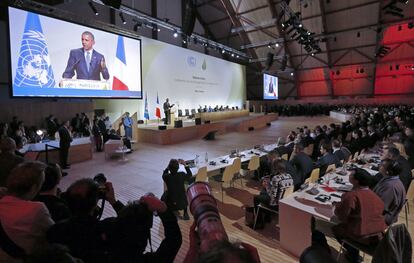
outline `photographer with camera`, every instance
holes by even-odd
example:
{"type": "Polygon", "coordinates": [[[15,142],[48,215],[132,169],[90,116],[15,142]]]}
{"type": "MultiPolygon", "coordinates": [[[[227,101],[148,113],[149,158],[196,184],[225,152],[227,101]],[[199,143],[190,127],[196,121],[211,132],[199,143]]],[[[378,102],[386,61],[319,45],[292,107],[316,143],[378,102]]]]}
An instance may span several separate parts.
{"type": "Polygon", "coordinates": [[[132,202],[125,206],[120,202],[116,200],[113,185],[109,182],[104,182],[104,176],[100,175],[93,180],[88,178],[78,180],[71,185],[65,194],[66,201],[72,213],[72,217],[56,224],[48,231],[48,242],[58,243],[67,246],[75,257],[80,258],[86,262],[173,262],[182,242],[181,233],[175,217],[172,213],[167,211],[166,205],[152,194],[148,194],[142,197],[137,201],[132,202]],[[151,230],[154,213],[159,216],[164,226],[165,237],[156,252],[143,254],[148,243],[151,239],[151,230]],[[106,199],[117,212],[117,217],[110,217],[103,220],[99,219],[106,199]],[[97,207],[99,199],[103,199],[101,208],[97,207]]]}
{"type": "Polygon", "coordinates": [[[215,262],[224,263],[260,263],[260,259],[256,248],[246,243],[230,242],[220,218],[216,202],[207,183],[200,182],[196,182],[189,187],[187,191],[187,197],[190,204],[190,210],[194,217],[194,222],[191,226],[189,236],[190,242],[190,246],[184,261],[184,263],[190,263],[194,262],[205,263],[215,262]]]}
{"type": "Polygon", "coordinates": [[[184,210],[183,219],[185,220],[189,220],[189,217],[187,209],[188,204],[185,192],[185,187],[184,185],[186,181],[190,183],[194,181],[191,170],[184,160],[180,159],[171,159],[168,166],[164,171],[162,176],[167,188],[161,200],[165,201],[169,209],[172,211],[184,210]],[[184,165],[186,172],[179,172],[179,164],[184,165]]]}

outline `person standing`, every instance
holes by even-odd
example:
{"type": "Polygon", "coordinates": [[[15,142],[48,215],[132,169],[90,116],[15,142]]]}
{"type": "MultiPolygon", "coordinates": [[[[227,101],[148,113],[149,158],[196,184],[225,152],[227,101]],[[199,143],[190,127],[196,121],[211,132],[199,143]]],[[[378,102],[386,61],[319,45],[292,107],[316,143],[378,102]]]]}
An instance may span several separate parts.
{"type": "Polygon", "coordinates": [[[169,100],[167,97],[166,100],[163,105],[164,114],[165,114],[164,124],[168,125],[170,121],[170,117],[171,109],[174,105],[175,104],[170,105],[169,100]]]}
{"type": "Polygon", "coordinates": [[[64,169],[68,169],[71,167],[68,163],[68,158],[70,145],[72,141],[71,132],[70,134],[69,126],[69,122],[68,120],[64,122],[64,124],[58,129],[60,141],[59,144],[60,150],[59,148],[60,164],[63,170],[64,169]]]}
{"type": "Polygon", "coordinates": [[[126,111],[125,116],[123,119],[123,123],[125,131],[125,137],[130,140],[131,138],[132,140],[132,129],[133,121],[131,117],[129,116],[129,112],[127,112],[126,111]]]}

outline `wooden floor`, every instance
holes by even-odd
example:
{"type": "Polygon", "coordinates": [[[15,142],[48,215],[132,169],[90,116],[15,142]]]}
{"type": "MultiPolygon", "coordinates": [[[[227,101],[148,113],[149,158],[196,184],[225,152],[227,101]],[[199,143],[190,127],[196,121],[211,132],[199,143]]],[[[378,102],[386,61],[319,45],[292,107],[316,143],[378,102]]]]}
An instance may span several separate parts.
{"type": "MultiPolygon", "coordinates": [[[[266,144],[275,143],[278,136],[286,136],[289,132],[300,126],[306,125],[312,128],[320,124],[327,124],[337,121],[328,117],[282,117],[278,120],[273,122],[271,126],[258,130],[242,133],[230,133],[217,136],[215,141],[196,140],[178,144],[164,146],[140,143],[136,145],[136,150],[131,154],[127,155],[128,161],[115,160],[105,160],[103,153],[94,153],[93,160],[82,163],[73,164],[68,176],[61,181],[61,189],[66,189],[71,183],[80,178],[93,176],[98,173],[104,173],[109,181],[113,182],[117,198],[123,202],[137,199],[142,195],[148,192],[152,192],[160,197],[163,190],[162,173],[171,158],[193,159],[197,153],[202,157],[207,151],[210,158],[227,154],[233,149],[246,149],[258,144],[266,144]]],[[[251,244],[257,247],[262,262],[298,262],[297,258],[291,256],[279,249],[277,228],[273,222],[265,231],[253,231],[243,225],[244,213],[243,206],[252,204],[252,196],[258,193],[258,186],[252,182],[248,181],[247,186],[241,187],[239,182],[235,183],[235,187],[225,191],[224,203],[222,203],[219,185],[211,183],[221,214],[222,221],[231,240],[240,240],[251,244]]],[[[188,231],[193,219],[189,221],[179,221],[183,237],[183,243],[175,262],[182,262],[189,245],[188,240],[188,231]]],[[[152,239],[155,250],[163,238],[163,229],[157,217],[152,228],[152,239]]],[[[104,218],[115,214],[111,207],[105,206],[104,218]]],[[[410,231],[414,238],[414,219],[411,211],[410,222],[410,231]]],[[[338,247],[336,243],[329,241],[333,246],[338,247]]],[[[369,262],[366,258],[365,262],[369,262]]]]}

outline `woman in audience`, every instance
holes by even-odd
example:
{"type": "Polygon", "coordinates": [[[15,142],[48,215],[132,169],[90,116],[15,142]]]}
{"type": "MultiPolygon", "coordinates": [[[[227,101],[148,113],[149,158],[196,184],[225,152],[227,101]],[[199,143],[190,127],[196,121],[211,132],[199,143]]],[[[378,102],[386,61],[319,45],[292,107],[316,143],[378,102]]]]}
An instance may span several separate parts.
{"type": "MultiPolygon", "coordinates": [[[[286,172],[286,168],[285,164],[282,160],[278,159],[273,161],[273,173],[270,177],[266,176],[263,178],[262,183],[263,188],[259,195],[254,196],[253,202],[256,210],[257,210],[257,206],[261,203],[274,207],[278,206],[279,199],[283,198],[283,195],[286,189],[295,186],[291,175],[286,172]]],[[[257,228],[263,227],[263,214],[259,215],[260,220],[258,222],[257,228]]]]}

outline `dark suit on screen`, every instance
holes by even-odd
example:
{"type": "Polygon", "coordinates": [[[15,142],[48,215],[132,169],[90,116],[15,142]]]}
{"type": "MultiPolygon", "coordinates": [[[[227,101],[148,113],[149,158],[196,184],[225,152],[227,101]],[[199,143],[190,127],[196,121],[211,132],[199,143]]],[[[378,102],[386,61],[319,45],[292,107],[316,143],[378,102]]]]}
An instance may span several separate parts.
{"type": "Polygon", "coordinates": [[[84,49],[80,48],[78,49],[74,49],[70,51],[69,60],[68,58],[67,66],[62,76],[64,78],[72,78],[76,74],[77,79],[97,80],[101,80],[101,72],[102,76],[105,80],[108,80],[110,76],[107,67],[103,68],[102,69],[101,64],[102,58],[105,62],[104,56],[98,52],[94,50],[91,55],[91,58],[89,70],[88,72],[87,68],[84,49]]]}

